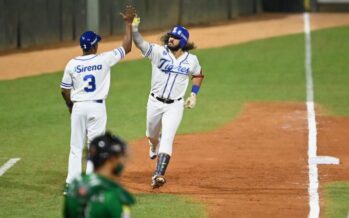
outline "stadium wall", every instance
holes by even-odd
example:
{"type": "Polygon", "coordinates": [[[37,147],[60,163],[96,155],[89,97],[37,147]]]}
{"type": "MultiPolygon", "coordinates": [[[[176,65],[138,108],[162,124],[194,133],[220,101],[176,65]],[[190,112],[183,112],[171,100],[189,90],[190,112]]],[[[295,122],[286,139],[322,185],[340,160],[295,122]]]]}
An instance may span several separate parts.
{"type": "MultiPolygon", "coordinates": [[[[41,45],[48,45],[61,42],[77,40],[82,32],[91,27],[103,36],[120,35],[124,30],[124,26],[119,14],[130,0],[94,0],[99,2],[98,13],[95,13],[94,8],[88,7],[90,0],[32,0],[28,1],[10,0],[0,0],[0,51],[10,50],[33,47],[41,45]],[[97,15],[99,20],[91,25],[89,17],[97,15]]],[[[261,0],[174,0],[170,1],[156,0],[134,0],[133,3],[137,8],[137,12],[142,19],[142,30],[151,30],[165,28],[176,24],[191,25],[198,25],[229,20],[239,16],[256,14],[261,11],[261,0]]]]}

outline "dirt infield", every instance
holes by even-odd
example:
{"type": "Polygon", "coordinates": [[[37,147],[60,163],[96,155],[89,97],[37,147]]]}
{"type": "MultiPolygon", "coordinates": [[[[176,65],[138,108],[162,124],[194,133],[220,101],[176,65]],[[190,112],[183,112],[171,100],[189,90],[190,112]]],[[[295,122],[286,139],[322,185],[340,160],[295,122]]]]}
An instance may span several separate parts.
{"type": "MultiPolygon", "coordinates": [[[[168,170],[168,184],[159,192],[191,195],[200,200],[207,203],[210,217],[307,217],[308,200],[307,183],[308,179],[307,162],[307,117],[305,104],[295,103],[252,103],[245,106],[244,111],[236,120],[213,132],[176,136],[174,148],[174,155],[168,170]]],[[[125,182],[130,189],[137,192],[150,192],[150,180],[154,167],[155,162],[149,160],[147,155],[148,147],[146,140],[132,142],[132,159],[127,168],[125,182]]]]}
{"type": "MultiPolygon", "coordinates": [[[[131,143],[132,155],[125,174],[124,182],[131,191],[146,193],[158,192],[189,195],[208,205],[209,217],[269,217],[308,217],[308,159],[307,154],[308,144],[307,113],[305,104],[299,103],[250,103],[245,106],[242,114],[234,121],[213,132],[182,135],[175,136],[174,155],[169,166],[167,175],[168,183],[160,190],[152,191],[150,187],[150,179],[155,166],[155,161],[151,161],[148,157],[148,145],[145,139],[131,143]]],[[[347,144],[349,136],[346,132],[349,127],[349,118],[331,117],[319,114],[317,118],[318,122],[318,155],[330,155],[340,158],[341,165],[319,165],[319,178],[322,187],[326,182],[337,181],[349,181],[349,176],[346,172],[349,167],[349,148],[347,144]]],[[[320,192],[321,208],[324,204],[323,197],[320,192]]]]}
{"type": "MultiPolygon", "coordinates": [[[[295,33],[299,33],[303,31],[303,22],[302,14],[260,14],[262,15],[248,17],[220,25],[201,28],[190,28],[191,38],[197,44],[198,48],[205,48],[216,47],[240,43],[254,40],[295,33]]],[[[55,72],[63,70],[66,62],[73,57],[80,55],[80,50],[79,46],[71,46],[52,49],[18,53],[0,56],[0,63],[1,69],[0,76],[0,80],[9,79],[13,79],[22,77],[55,72]]],[[[340,13],[338,14],[312,14],[312,29],[317,29],[345,25],[349,25],[349,14],[340,13]]],[[[111,50],[117,46],[121,45],[121,41],[112,41],[104,40],[107,42],[101,42],[99,47],[101,51],[111,50]]],[[[126,60],[131,60],[140,58],[140,53],[135,49],[127,56],[126,60]]],[[[157,34],[147,35],[145,38],[150,41],[157,42],[162,33],[157,34]]]]}
{"type": "MultiPolygon", "coordinates": [[[[318,134],[318,155],[332,156],[336,157],[340,159],[340,165],[322,165],[318,166],[319,172],[320,187],[324,187],[325,184],[330,182],[349,181],[349,176],[348,172],[349,166],[349,148],[348,144],[349,140],[349,136],[347,131],[349,128],[349,117],[339,117],[327,116],[322,114],[318,114],[317,120],[318,134]]],[[[325,203],[323,198],[321,198],[322,191],[320,191],[320,204],[322,208],[325,203]]]]}
{"type": "MultiPolygon", "coordinates": [[[[243,112],[232,122],[213,132],[182,135],[178,135],[175,140],[174,153],[167,175],[168,184],[156,192],[189,195],[207,204],[210,217],[307,217],[308,211],[308,198],[307,115],[305,103],[250,103],[245,105],[243,112]]],[[[223,46],[276,36],[303,32],[303,18],[301,14],[263,14],[252,17],[248,17],[222,25],[202,28],[190,28],[191,36],[199,48],[205,48],[223,46]]],[[[62,70],[69,59],[80,54],[79,46],[75,46],[5,55],[0,56],[0,80],[13,79],[22,77],[54,72],[62,70]]],[[[319,166],[320,184],[335,180],[349,180],[349,175],[345,172],[349,167],[349,148],[348,144],[349,136],[346,132],[349,127],[349,118],[342,118],[330,117],[320,114],[318,118],[318,155],[332,155],[341,159],[342,164],[338,166],[319,166]]],[[[123,181],[129,189],[135,192],[154,192],[150,188],[150,179],[154,168],[155,162],[148,159],[148,148],[147,143],[145,139],[131,143],[132,150],[131,159],[126,170],[123,181]]],[[[312,29],[317,29],[345,25],[349,25],[349,14],[312,14],[312,29]]],[[[122,43],[118,41],[107,41],[100,44],[101,51],[109,50],[122,43]]],[[[130,60],[140,58],[139,52],[135,49],[126,59],[130,60]]],[[[145,36],[148,41],[157,41],[161,33],[145,36]]]]}

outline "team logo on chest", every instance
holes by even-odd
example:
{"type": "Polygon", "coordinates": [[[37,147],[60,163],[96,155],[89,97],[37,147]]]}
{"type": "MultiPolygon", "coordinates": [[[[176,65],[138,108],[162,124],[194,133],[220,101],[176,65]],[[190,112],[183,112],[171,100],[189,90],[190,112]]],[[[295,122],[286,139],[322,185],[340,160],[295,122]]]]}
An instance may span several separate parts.
{"type": "Polygon", "coordinates": [[[189,73],[189,67],[182,66],[180,65],[176,65],[172,64],[170,60],[163,58],[161,58],[158,67],[162,72],[167,73],[175,73],[188,75],[189,73]]]}

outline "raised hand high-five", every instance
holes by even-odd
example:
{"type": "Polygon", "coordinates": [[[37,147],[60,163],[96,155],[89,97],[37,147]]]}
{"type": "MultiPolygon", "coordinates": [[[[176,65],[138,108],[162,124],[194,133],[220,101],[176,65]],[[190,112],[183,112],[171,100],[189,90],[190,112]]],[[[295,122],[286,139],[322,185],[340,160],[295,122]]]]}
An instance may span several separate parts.
{"type": "Polygon", "coordinates": [[[132,23],[135,17],[136,13],[136,11],[134,7],[129,5],[127,5],[124,11],[125,12],[120,12],[121,17],[122,17],[126,24],[125,35],[123,41],[122,47],[123,47],[126,53],[126,54],[130,52],[132,47],[132,23]]]}
{"type": "Polygon", "coordinates": [[[137,13],[133,20],[132,25],[132,31],[134,32],[138,32],[138,28],[141,21],[140,17],[137,16],[137,13]]]}
{"type": "Polygon", "coordinates": [[[124,12],[120,12],[120,14],[124,21],[128,23],[128,24],[132,24],[133,20],[136,15],[136,11],[134,7],[130,5],[127,5],[124,12]]]}

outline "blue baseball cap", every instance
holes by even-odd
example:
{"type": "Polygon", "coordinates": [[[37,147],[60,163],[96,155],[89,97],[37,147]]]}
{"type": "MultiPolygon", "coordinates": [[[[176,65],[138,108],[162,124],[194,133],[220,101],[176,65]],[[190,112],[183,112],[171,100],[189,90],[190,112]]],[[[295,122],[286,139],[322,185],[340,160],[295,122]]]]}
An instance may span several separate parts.
{"type": "Polygon", "coordinates": [[[173,27],[169,33],[168,34],[177,38],[180,39],[180,47],[183,48],[187,44],[189,37],[189,32],[185,27],[178,25],[174,27],[173,27]]]}
{"type": "Polygon", "coordinates": [[[92,31],[87,31],[83,33],[80,38],[80,44],[81,48],[85,51],[89,51],[92,47],[92,46],[96,44],[100,41],[101,41],[101,37],[99,35],[92,31]]]}

